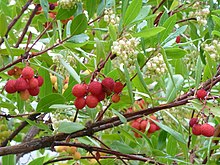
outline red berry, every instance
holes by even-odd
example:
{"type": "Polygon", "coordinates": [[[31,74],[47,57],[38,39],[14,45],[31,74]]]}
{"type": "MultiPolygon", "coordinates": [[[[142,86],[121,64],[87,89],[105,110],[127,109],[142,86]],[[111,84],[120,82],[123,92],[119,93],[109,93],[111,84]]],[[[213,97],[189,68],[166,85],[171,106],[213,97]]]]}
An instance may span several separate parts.
{"type": "Polygon", "coordinates": [[[191,118],[189,122],[190,127],[193,127],[194,124],[198,124],[198,118],[191,118]]]}
{"type": "Polygon", "coordinates": [[[29,91],[26,89],[25,91],[21,91],[20,94],[21,99],[25,101],[29,99],[30,95],[29,91]]]}
{"type": "Polygon", "coordinates": [[[115,83],[113,79],[111,78],[104,78],[102,81],[102,83],[104,91],[108,92],[112,92],[114,89],[114,85],[115,83]]]}
{"type": "Polygon", "coordinates": [[[152,120],[158,121],[157,117],[153,115],[149,117],[151,118],[149,119],[153,119],[148,122],[153,123],[155,122],[152,120]]]}
{"type": "Polygon", "coordinates": [[[24,79],[31,79],[34,75],[34,71],[31,67],[27,66],[22,70],[21,74],[24,79]]]}
{"type": "Polygon", "coordinates": [[[114,91],[115,93],[119,93],[123,90],[124,86],[121,82],[115,82],[114,87],[114,91]]]}
{"type": "Polygon", "coordinates": [[[23,91],[29,88],[29,84],[27,82],[24,78],[19,78],[16,80],[15,87],[17,91],[23,91]]]}
{"type": "Polygon", "coordinates": [[[99,96],[97,95],[101,94],[102,90],[102,84],[100,82],[94,81],[92,82],[88,85],[88,92],[91,92],[92,95],[99,96]]]}
{"type": "Polygon", "coordinates": [[[16,80],[8,80],[5,86],[5,89],[7,93],[15,93],[17,91],[15,87],[16,80]]]}
{"type": "Polygon", "coordinates": [[[38,85],[37,87],[32,89],[28,89],[29,92],[31,96],[37,96],[38,95],[40,91],[38,85]]]}
{"type": "Polygon", "coordinates": [[[141,129],[140,124],[138,121],[134,121],[131,123],[131,127],[136,129],[139,130],[141,129]]]}
{"type": "Polygon", "coordinates": [[[138,122],[140,123],[142,120],[142,118],[138,118],[134,120],[138,122]]]}
{"type": "Polygon", "coordinates": [[[86,103],[85,99],[83,97],[79,97],[75,99],[74,104],[77,109],[83,109],[85,107],[86,103]]]}
{"type": "Polygon", "coordinates": [[[157,129],[157,125],[153,123],[151,123],[149,129],[148,128],[148,133],[154,133],[157,129]]]}
{"type": "Polygon", "coordinates": [[[202,125],[201,126],[201,134],[207,137],[210,137],[214,135],[215,129],[213,126],[207,123],[206,123],[202,125]]]}
{"type": "Polygon", "coordinates": [[[182,37],[178,36],[176,38],[176,43],[180,43],[181,38],[182,37]]]}
{"type": "Polygon", "coordinates": [[[96,96],[100,102],[101,101],[105,99],[105,97],[106,93],[102,91],[99,95],[96,96]]]}
{"type": "Polygon", "coordinates": [[[98,98],[92,95],[88,95],[86,98],[86,105],[90,108],[94,108],[98,105],[99,101],[98,98]]]}
{"type": "Polygon", "coordinates": [[[29,88],[31,89],[35,88],[39,86],[38,81],[38,79],[36,78],[31,78],[29,81],[29,88]]]}
{"type": "Polygon", "coordinates": [[[10,69],[12,70],[8,70],[8,72],[7,72],[9,76],[11,76],[15,74],[15,73],[14,69],[10,69]]]}
{"type": "Polygon", "coordinates": [[[201,124],[194,124],[192,128],[192,133],[195,135],[201,135],[201,124]]]}
{"type": "Polygon", "coordinates": [[[134,132],[134,136],[137,138],[141,138],[142,136],[136,132],[134,132]]]}
{"type": "Polygon", "coordinates": [[[72,90],[72,94],[77,97],[84,97],[86,95],[87,91],[87,85],[85,84],[75,84],[77,85],[73,86],[72,90]]]}
{"type": "Polygon", "coordinates": [[[113,103],[118,103],[120,100],[120,96],[119,95],[115,93],[115,94],[112,95],[111,99],[113,103]]]}
{"type": "Polygon", "coordinates": [[[44,80],[42,76],[39,76],[37,77],[38,81],[38,86],[41,87],[43,85],[44,81],[44,80]]]}
{"type": "Polygon", "coordinates": [[[140,127],[142,131],[145,131],[147,126],[149,123],[147,120],[142,120],[144,121],[141,121],[140,127]]]}
{"type": "Polygon", "coordinates": [[[207,91],[203,89],[201,89],[197,91],[196,95],[198,99],[202,99],[203,100],[207,94],[207,91]]]}

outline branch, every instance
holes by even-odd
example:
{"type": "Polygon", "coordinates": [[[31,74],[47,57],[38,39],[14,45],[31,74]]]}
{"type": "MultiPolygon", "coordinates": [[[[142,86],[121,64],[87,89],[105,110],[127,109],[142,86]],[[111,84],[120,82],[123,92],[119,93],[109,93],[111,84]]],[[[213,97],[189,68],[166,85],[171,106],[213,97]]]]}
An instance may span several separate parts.
{"type": "Polygon", "coordinates": [[[158,6],[159,7],[157,7],[153,10],[153,14],[157,12],[156,11],[163,5],[163,2],[164,4],[166,0],[162,0],[158,6]]]}
{"type": "MultiPolygon", "coordinates": [[[[25,11],[32,2],[34,0],[30,0],[22,7],[21,11],[18,16],[13,19],[8,26],[7,33],[6,31],[5,37],[7,38],[9,32],[16,23],[20,18],[25,11]]],[[[2,37],[0,41],[0,47],[4,41],[4,40],[2,37]]]]}
{"type": "MultiPolygon", "coordinates": [[[[114,117],[112,118],[106,119],[89,125],[84,129],[73,133],[69,135],[69,134],[60,133],[54,136],[50,136],[44,137],[37,139],[24,143],[13,146],[2,147],[0,150],[0,156],[11,154],[27,153],[36,150],[43,148],[50,147],[53,143],[55,141],[60,141],[65,140],[67,136],[69,136],[73,138],[87,136],[91,136],[96,132],[97,132],[111,128],[123,124],[120,120],[119,117],[114,117]]],[[[175,100],[172,102],[167,104],[163,104],[159,106],[155,107],[148,108],[140,111],[129,113],[127,113],[123,115],[127,120],[128,122],[135,119],[154,113],[161,110],[168,109],[189,103],[189,101],[195,99],[194,94],[195,88],[188,93],[187,94],[188,97],[185,98],[185,94],[181,99],[175,100]]],[[[215,77],[205,82],[204,85],[205,90],[210,90],[213,86],[219,82],[220,82],[220,75],[219,77],[220,72],[220,68],[218,68],[218,73],[215,77]]]]}

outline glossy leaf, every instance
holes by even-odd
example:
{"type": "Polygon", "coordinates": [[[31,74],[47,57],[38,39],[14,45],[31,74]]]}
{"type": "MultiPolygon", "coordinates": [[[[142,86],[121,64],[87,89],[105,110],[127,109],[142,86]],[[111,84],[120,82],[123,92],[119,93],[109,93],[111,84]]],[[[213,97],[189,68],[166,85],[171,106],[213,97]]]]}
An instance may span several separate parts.
{"type": "Polygon", "coordinates": [[[71,29],[71,34],[74,35],[80,34],[84,32],[87,28],[87,19],[85,15],[83,14],[82,14],[78,15],[78,16],[74,18],[71,24],[70,31],[71,29]]]}
{"type": "Polygon", "coordinates": [[[166,48],[165,50],[167,57],[167,58],[174,59],[178,59],[184,57],[188,52],[187,51],[180,48],[166,48]]]}
{"type": "Polygon", "coordinates": [[[153,27],[155,28],[150,28],[142,30],[141,32],[135,33],[134,32],[133,36],[138,37],[149,38],[154,36],[165,30],[165,28],[163,27],[153,27]]]}
{"type": "Polygon", "coordinates": [[[57,132],[58,130],[58,132],[67,133],[71,133],[81,130],[85,128],[82,124],[73,122],[62,122],[60,123],[59,124],[57,132]]]}
{"type": "Polygon", "coordinates": [[[4,13],[0,12],[0,26],[1,24],[0,29],[0,37],[4,37],[7,31],[8,26],[7,25],[7,19],[4,13]]]}

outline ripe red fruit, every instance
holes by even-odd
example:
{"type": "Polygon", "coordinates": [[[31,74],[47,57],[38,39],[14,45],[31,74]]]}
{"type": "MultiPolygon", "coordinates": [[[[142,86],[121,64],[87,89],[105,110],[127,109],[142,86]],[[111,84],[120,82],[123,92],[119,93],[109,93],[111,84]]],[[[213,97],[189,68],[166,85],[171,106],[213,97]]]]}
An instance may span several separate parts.
{"type": "Polygon", "coordinates": [[[92,82],[88,85],[88,92],[91,92],[92,95],[99,96],[97,95],[101,94],[102,90],[102,84],[100,82],[94,81],[92,82]]]}
{"type": "Polygon", "coordinates": [[[195,135],[201,135],[201,124],[194,124],[192,128],[192,133],[195,135]]]}
{"type": "Polygon", "coordinates": [[[191,118],[189,122],[190,127],[193,127],[194,124],[198,124],[198,118],[191,118]]]}
{"type": "Polygon", "coordinates": [[[178,36],[176,38],[176,43],[180,43],[181,38],[182,37],[178,36]]]}
{"type": "Polygon", "coordinates": [[[38,85],[37,87],[32,89],[28,89],[29,92],[31,96],[37,96],[38,95],[40,91],[38,85]]]}
{"type": "Polygon", "coordinates": [[[15,83],[15,87],[17,91],[23,91],[27,89],[28,89],[29,85],[25,79],[23,78],[18,78],[15,83]]]}
{"type": "Polygon", "coordinates": [[[39,76],[37,77],[38,81],[38,86],[41,87],[43,85],[44,81],[44,80],[42,76],[39,76]]]}
{"type": "Polygon", "coordinates": [[[147,120],[143,120],[142,122],[141,120],[140,127],[142,131],[145,131],[147,126],[149,123],[147,120]]]}
{"type": "Polygon", "coordinates": [[[15,87],[16,80],[8,80],[5,86],[5,89],[7,93],[15,93],[17,91],[15,87]]]}
{"type": "Polygon", "coordinates": [[[99,101],[101,101],[105,99],[106,94],[103,90],[99,95],[95,96],[97,97],[99,101]]]}
{"type": "Polygon", "coordinates": [[[138,130],[140,130],[141,126],[140,128],[140,123],[138,121],[134,121],[131,123],[131,127],[134,128],[138,130]]]}
{"type": "Polygon", "coordinates": [[[86,105],[90,108],[95,108],[99,102],[98,98],[92,95],[88,95],[86,98],[86,105]]]}
{"type": "Polygon", "coordinates": [[[153,123],[151,123],[149,129],[148,128],[148,133],[154,133],[157,129],[157,125],[153,123]]]}
{"type": "Polygon", "coordinates": [[[75,99],[74,104],[77,109],[83,109],[85,107],[86,103],[85,99],[83,97],[79,97],[75,99]]]}
{"type": "Polygon", "coordinates": [[[210,137],[214,135],[215,129],[213,126],[207,123],[206,123],[202,125],[201,126],[201,134],[207,137],[210,137]]]}
{"type": "Polygon", "coordinates": [[[86,95],[87,91],[87,85],[85,84],[75,84],[77,85],[73,86],[72,90],[72,94],[77,97],[84,97],[86,95]]]}
{"type": "Polygon", "coordinates": [[[115,83],[113,79],[111,78],[104,78],[102,81],[102,83],[104,91],[108,92],[112,92],[114,89],[114,85],[115,83]]]}
{"type": "Polygon", "coordinates": [[[26,89],[25,91],[21,91],[20,94],[21,99],[25,101],[29,99],[30,95],[28,90],[26,89]]]}
{"type": "Polygon", "coordinates": [[[15,73],[14,69],[10,69],[12,70],[8,70],[8,72],[7,72],[9,76],[11,76],[15,74],[15,73]]]}
{"type": "Polygon", "coordinates": [[[119,95],[115,93],[116,94],[112,95],[111,99],[113,103],[116,103],[120,101],[120,96],[119,95]]]}
{"type": "Polygon", "coordinates": [[[158,121],[157,117],[153,115],[149,117],[151,118],[149,119],[153,119],[148,122],[153,123],[155,122],[152,120],[158,121]]]}
{"type": "Polygon", "coordinates": [[[38,79],[36,78],[31,78],[29,81],[29,88],[31,89],[35,88],[39,86],[38,81],[38,79]]]}
{"type": "Polygon", "coordinates": [[[207,91],[203,89],[201,89],[197,91],[196,95],[198,99],[202,99],[203,100],[207,94],[207,91]]]}
{"type": "Polygon", "coordinates": [[[124,86],[121,82],[115,82],[114,87],[114,91],[115,93],[119,93],[123,90],[124,86]]]}
{"type": "Polygon", "coordinates": [[[34,71],[31,67],[27,66],[22,70],[21,74],[24,79],[31,79],[34,75],[34,71]]]}

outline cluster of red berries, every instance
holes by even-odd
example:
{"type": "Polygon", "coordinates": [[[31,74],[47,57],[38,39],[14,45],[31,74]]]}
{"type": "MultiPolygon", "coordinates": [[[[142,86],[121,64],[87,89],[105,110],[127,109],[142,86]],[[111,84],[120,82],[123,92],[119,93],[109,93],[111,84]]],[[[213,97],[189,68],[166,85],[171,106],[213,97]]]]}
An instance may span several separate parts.
{"type": "Polygon", "coordinates": [[[103,82],[93,81],[88,85],[86,84],[76,84],[72,89],[72,93],[76,98],[74,102],[74,104],[77,109],[81,109],[85,107],[86,105],[90,108],[95,108],[98,104],[98,103],[106,98],[106,96],[111,96],[111,98],[112,102],[116,103],[120,101],[120,94],[124,86],[123,85],[121,82],[116,82],[111,78],[105,78],[101,81],[103,82]]]}
{"type": "Polygon", "coordinates": [[[189,122],[189,126],[192,127],[192,133],[197,136],[200,135],[202,135],[206,137],[210,137],[214,135],[215,129],[213,126],[207,123],[201,124],[199,124],[199,119],[197,118],[192,118],[189,122]]]}
{"type": "MultiPolygon", "coordinates": [[[[7,92],[11,94],[17,92],[19,92],[22,100],[27,100],[30,96],[37,96],[39,93],[39,86],[40,88],[43,84],[44,80],[41,76],[34,76],[34,71],[31,67],[27,66],[21,70],[21,76],[15,80],[14,79],[8,80],[5,86],[6,93],[7,92]]],[[[8,71],[9,75],[11,75],[11,72],[13,71],[8,71]]]]}
{"type": "MultiPolygon", "coordinates": [[[[155,124],[153,120],[158,121],[159,121],[156,116],[152,115],[151,117],[150,115],[150,120],[146,119],[145,120],[141,118],[139,118],[131,122],[131,127],[132,127],[144,133],[146,130],[147,128],[147,134],[149,135],[157,131],[158,130],[160,130],[160,127],[155,124]]],[[[143,137],[141,135],[134,131],[134,133],[135,137],[139,138],[143,137]]]]}
{"type": "Polygon", "coordinates": [[[205,89],[199,89],[198,91],[197,89],[196,95],[198,99],[204,100],[208,93],[207,92],[205,89]]]}
{"type": "Polygon", "coordinates": [[[22,70],[23,69],[16,66],[15,66],[11,69],[7,71],[9,72],[7,72],[9,76],[14,76],[16,78],[20,77],[22,70]]]}
{"type": "MultiPolygon", "coordinates": [[[[53,10],[57,7],[55,6],[58,6],[57,2],[53,3],[49,3],[49,10],[53,10]]],[[[42,13],[43,11],[42,7],[40,5],[38,8],[37,14],[36,12],[37,15],[42,13]]]]}

